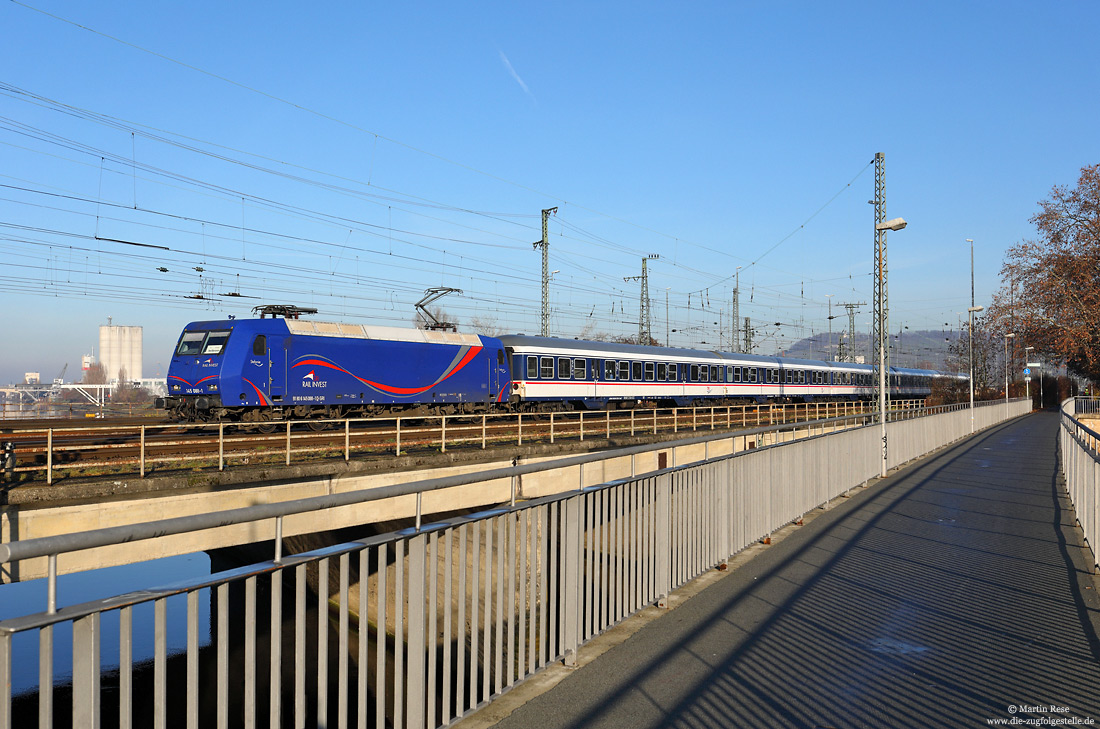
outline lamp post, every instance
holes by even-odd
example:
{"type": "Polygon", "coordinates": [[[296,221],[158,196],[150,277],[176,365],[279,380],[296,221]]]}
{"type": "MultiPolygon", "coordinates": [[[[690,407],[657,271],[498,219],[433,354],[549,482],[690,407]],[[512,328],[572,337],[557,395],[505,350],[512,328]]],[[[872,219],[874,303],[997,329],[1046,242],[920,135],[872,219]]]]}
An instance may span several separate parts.
{"type": "Polygon", "coordinates": [[[969,335],[969,389],[970,409],[971,433],[975,433],[974,412],[974,374],[973,351],[973,317],[974,313],[983,311],[985,307],[979,306],[972,306],[968,308],[969,325],[968,323],[969,335]]]}
{"type": "Polygon", "coordinates": [[[896,231],[906,228],[907,222],[901,217],[875,223],[877,249],[876,254],[876,265],[877,295],[876,299],[878,351],[877,356],[879,380],[878,384],[880,429],[882,445],[880,467],[880,477],[885,478],[887,474],[887,410],[886,406],[888,377],[886,371],[887,367],[886,348],[888,333],[886,317],[886,288],[885,243],[886,231],[896,231]]]}
{"type": "Polygon", "coordinates": [[[971,306],[975,306],[974,283],[974,243],[973,239],[965,239],[970,245],[971,278],[971,306]]]}
{"type": "Polygon", "coordinates": [[[1009,371],[1008,348],[1008,339],[1016,337],[1015,333],[1007,333],[1004,338],[1005,346],[1005,401],[1007,406],[1009,400],[1009,371]]]}

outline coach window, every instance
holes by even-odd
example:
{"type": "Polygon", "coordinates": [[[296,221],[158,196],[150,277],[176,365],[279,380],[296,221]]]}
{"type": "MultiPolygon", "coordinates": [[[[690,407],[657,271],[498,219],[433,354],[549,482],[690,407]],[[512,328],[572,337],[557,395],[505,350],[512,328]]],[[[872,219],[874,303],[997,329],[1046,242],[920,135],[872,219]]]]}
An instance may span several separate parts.
{"type": "Polygon", "coordinates": [[[184,332],[180,340],[176,353],[178,355],[195,355],[201,353],[202,344],[205,337],[205,332],[184,332]]]}
{"type": "Polygon", "coordinates": [[[689,377],[689,381],[693,382],[697,382],[699,379],[699,366],[695,364],[690,365],[689,377]]]}
{"type": "Polygon", "coordinates": [[[612,381],[616,379],[616,362],[613,360],[604,360],[604,379],[607,380],[612,381]]]}
{"type": "Polygon", "coordinates": [[[643,362],[633,362],[631,368],[631,379],[634,381],[642,381],[643,366],[643,362]]]}
{"type": "Polygon", "coordinates": [[[645,381],[649,382],[654,380],[655,364],[652,362],[644,362],[644,373],[645,381]]]}
{"type": "Polygon", "coordinates": [[[742,368],[739,366],[734,366],[733,369],[733,373],[732,377],[731,382],[737,383],[741,382],[742,374],[742,368]]]}
{"type": "Polygon", "coordinates": [[[785,384],[794,384],[794,370],[785,370],[785,384]]]}
{"type": "Polygon", "coordinates": [[[528,356],[526,359],[526,374],[529,379],[535,379],[539,377],[538,364],[538,358],[535,356],[528,356]]]}
{"type": "Polygon", "coordinates": [[[554,379],[554,366],[552,357],[540,357],[540,377],[543,379],[554,379]]]}
{"type": "Polygon", "coordinates": [[[619,361],[618,366],[618,379],[622,381],[629,381],[630,377],[630,363],[627,361],[619,361]]]}
{"type": "Polygon", "coordinates": [[[658,363],[656,366],[656,377],[657,381],[665,381],[667,378],[667,363],[658,363]]]}
{"type": "Polygon", "coordinates": [[[211,331],[208,335],[202,351],[203,355],[220,355],[223,351],[224,345],[230,334],[230,330],[222,331],[211,331]]]}
{"type": "Polygon", "coordinates": [[[587,379],[587,365],[586,360],[582,358],[578,358],[573,361],[573,370],[575,379],[587,379]]]}
{"type": "Polygon", "coordinates": [[[558,358],[558,379],[571,379],[571,359],[567,358],[558,358]]]}
{"type": "Polygon", "coordinates": [[[253,345],[253,356],[263,356],[266,352],[266,335],[257,335],[254,340],[253,345]]]}
{"type": "Polygon", "coordinates": [[[668,380],[674,382],[678,381],[678,367],[677,363],[670,363],[668,366],[668,380]]]}

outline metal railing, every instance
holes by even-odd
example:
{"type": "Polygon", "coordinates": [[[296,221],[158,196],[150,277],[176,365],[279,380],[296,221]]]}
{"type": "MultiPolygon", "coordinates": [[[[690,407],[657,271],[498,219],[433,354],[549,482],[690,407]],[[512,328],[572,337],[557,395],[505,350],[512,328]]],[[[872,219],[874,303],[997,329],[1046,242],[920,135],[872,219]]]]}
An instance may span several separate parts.
{"type": "MultiPolygon", "coordinates": [[[[462,446],[486,449],[489,444],[556,442],[588,439],[734,429],[846,416],[872,412],[874,403],[842,401],[786,404],[764,404],[581,412],[385,417],[255,423],[96,425],[75,424],[32,430],[11,422],[0,439],[5,442],[34,433],[36,441],[14,440],[17,465],[11,471],[18,479],[42,478],[51,485],[60,473],[92,469],[117,475],[135,473],[143,479],[154,471],[172,468],[223,470],[237,463],[255,464],[257,457],[285,465],[321,457],[351,459],[353,454],[400,455],[429,448],[442,452],[462,446]],[[64,443],[62,439],[96,438],[96,442],[64,443]],[[270,430],[266,435],[256,431],[260,426],[270,430]]],[[[921,400],[893,401],[891,417],[906,417],[906,411],[921,408],[921,400]]]]}
{"type": "MultiPolygon", "coordinates": [[[[29,701],[12,713],[13,638],[37,633],[39,647],[37,716],[41,727],[54,726],[54,630],[71,626],[73,726],[98,726],[104,713],[117,714],[120,726],[167,726],[169,717],[181,717],[186,726],[256,726],[262,711],[272,727],[293,718],[293,725],[444,727],[554,661],[574,664],[581,644],[649,604],[663,605],[670,592],[747,546],[878,474],[881,443],[878,428],[856,427],[500,508],[453,520],[291,556],[282,554],[281,518],[307,508],[325,508],[467,483],[471,476],[449,478],[128,527],[0,545],[0,562],[48,555],[53,576],[58,552],[147,538],[182,528],[205,528],[243,521],[276,520],[274,560],[186,582],[58,609],[52,586],[46,612],[0,621],[0,729],[28,721],[29,701]],[[154,653],[149,671],[134,673],[135,610],[152,608],[154,653]],[[173,658],[167,649],[170,605],[185,612],[183,653],[173,658]],[[209,599],[213,639],[206,651],[200,650],[200,602],[209,599]],[[118,666],[103,666],[103,635],[118,635],[118,666]],[[269,640],[257,626],[278,626],[269,640]],[[169,673],[182,677],[169,690],[169,673]]],[[[893,466],[970,434],[970,415],[964,408],[889,424],[893,466]]],[[[982,426],[1028,412],[1029,402],[1016,401],[980,407],[982,426]]],[[[542,464],[480,474],[484,480],[550,467],[542,464]]],[[[595,454],[558,460],[581,467],[600,457],[595,454]]],[[[641,453],[657,446],[647,445],[623,450],[641,453]]],[[[726,435],[690,439],[703,443],[726,435]]]]}
{"type": "Polygon", "coordinates": [[[1097,430],[1089,427],[1081,421],[1090,418],[1094,421],[1100,419],[1100,399],[1079,397],[1069,398],[1062,403],[1060,418],[1060,443],[1063,469],[1067,490],[1085,539],[1092,549],[1094,558],[1094,567],[1100,567],[1096,562],[1100,544],[1100,456],[1100,422],[1095,423],[1097,430]]]}

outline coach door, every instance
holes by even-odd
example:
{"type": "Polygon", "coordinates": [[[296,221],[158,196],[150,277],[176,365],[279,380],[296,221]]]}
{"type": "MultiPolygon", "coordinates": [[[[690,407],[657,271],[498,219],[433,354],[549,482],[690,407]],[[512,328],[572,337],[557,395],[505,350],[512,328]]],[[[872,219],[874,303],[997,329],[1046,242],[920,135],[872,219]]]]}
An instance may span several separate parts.
{"type": "Polygon", "coordinates": [[[269,336],[261,334],[256,336],[252,343],[252,349],[245,371],[245,378],[258,389],[269,402],[264,404],[277,404],[282,402],[285,391],[286,366],[286,352],[283,346],[283,338],[269,336]]]}
{"type": "Polygon", "coordinates": [[[507,360],[503,349],[497,349],[495,358],[491,356],[486,359],[489,370],[488,382],[489,386],[489,402],[507,401],[508,393],[501,394],[501,389],[508,387],[510,380],[508,373],[507,360]]]}
{"type": "Polygon", "coordinates": [[[282,403],[285,394],[287,371],[287,343],[284,337],[268,336],[269,379],[269,390],[272,402],[277,405],[282,403]]]}

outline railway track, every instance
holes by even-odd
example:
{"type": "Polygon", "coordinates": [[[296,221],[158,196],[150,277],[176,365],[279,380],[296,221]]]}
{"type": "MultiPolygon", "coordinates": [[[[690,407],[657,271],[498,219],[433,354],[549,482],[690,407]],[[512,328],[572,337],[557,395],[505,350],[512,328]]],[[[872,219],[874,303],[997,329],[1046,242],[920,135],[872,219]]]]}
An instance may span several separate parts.
{"type": "MultiPolygon", "coordinates": [[[[142,477],[187,469],[221,469],[234,464],[289,464],[323,459],[382,458],[398,455],[478,448],[509,444],[552,443],[754,427],[864,414],[874,405],[860,402],[832,403],[741,405],[737,406],[505,415],[392,417],[346,420],[276,423],[274,432],[258,432],[256,424],[180,424],[162,419],[130,418],[83,420],[0,421],[0,444],[13,443],[16,461],[14,469],[0,468],[0,475],[24,483],[83,477],[98,477],[137,473],[142,477]]],[[[897,412],[923,406],[923,401],[899,401],[892,404],[897,412]]]]}

